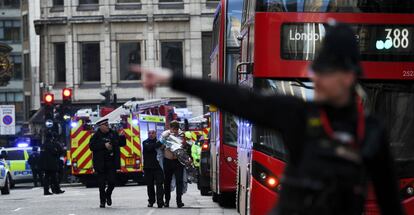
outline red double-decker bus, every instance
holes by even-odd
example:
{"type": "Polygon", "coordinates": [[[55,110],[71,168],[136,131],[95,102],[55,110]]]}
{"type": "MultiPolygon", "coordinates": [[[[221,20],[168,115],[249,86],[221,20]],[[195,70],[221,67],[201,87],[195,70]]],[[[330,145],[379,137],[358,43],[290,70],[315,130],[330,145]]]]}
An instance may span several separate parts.
{"type": "MultiPolygon", "coordinates": [[[[341,1],[319,0],[315,1],[249,0],[244,1],[241,35],[241,61],[237,69],[239,84],[266,93],[293,95],[310,101],[313,97],[312,85],[308,78],[308,66],[318,50],[325,33],[325,25],[330,19],[353,25],[359,44],[364,72],[364,76],[360,83],[366,94],[365,105],[370,112],[381,117],[387,126],[390,137],[390,143],[396,162],[398,175],[400,179],[401,197],[407,214],[414,214],[414,64],[414,0],[357,0],[341,1]]],[[[238,144],[237,209],[242,214],[266,214],[277,203],[278,193],[281,188],[279,184],[287,158],[287,153],[283,144],[283,136],[277,132],[264,129],[240,119],[238,137],[238,144]]],[[[368,195],[365,214],[379,214],[372,189],[368,195]]]]}
{"type": "MultiPolygon", "coordinates": [[[[217,202],[221,205],[232,206],[234,202],[236,190],[237,158],[237,137],[238,121],[236,117],[230,114],[215,110],[211,112],[210,151],[210,183],[213,197],[213,201],[217,202]]],[[[216,12],[213,27],[212,49],[211,60],[211,79],[219,82],[226,83],[236,83],[236,79],[235,68],[238,62],[240,53],[238,36],[240,31],[243,0],[221,0],[216,12]]]]}

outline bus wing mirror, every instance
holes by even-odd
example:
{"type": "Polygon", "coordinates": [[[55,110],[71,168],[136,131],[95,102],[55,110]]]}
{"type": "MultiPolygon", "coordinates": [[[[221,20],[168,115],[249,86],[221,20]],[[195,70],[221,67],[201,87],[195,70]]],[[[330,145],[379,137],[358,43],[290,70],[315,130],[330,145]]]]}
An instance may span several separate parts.
{"type": "Polygon", "coordinates": [[[217,112],[217,107],[213,105],[209,105],[208,109],[209,107],[209,112],[217,112]]]}
{"type": "Polygon", "coordinates": [[[252,62],[243,62],[239,63],[236,67],[237,79],[237,83],[239,83],[240,77],[242,75],[252,74],[253,70],[253,67],[254,63],[252,62]],[[242,66],[246,66],[246,70],[244,71],[242,71],[240,70],[242,66]]]}

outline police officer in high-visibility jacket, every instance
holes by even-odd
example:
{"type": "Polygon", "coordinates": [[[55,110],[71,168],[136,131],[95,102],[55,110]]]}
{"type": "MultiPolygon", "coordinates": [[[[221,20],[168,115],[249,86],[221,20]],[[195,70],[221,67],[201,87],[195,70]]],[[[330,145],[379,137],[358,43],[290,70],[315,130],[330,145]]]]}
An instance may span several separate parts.
{"type": "Polygon", "coordinates": [[[126,142],[125,136],[119,134],[115,131],[110,129],[109,126],[108,119],[101,119],[96,123],[99,127],[95,134],[91,138],[89,144],[90,149],[93,154],[93,165],[94,169],[97,173],[98,178],[100,201],[100,208],[105,208],[105,204],[112,206],[112,200],[111,196],[115,186],[116,180],[116,170],[120,168],[120,147],[125,146],[126,142]]]}
{"type": "Polygon", "coordinates": [[[262,94],[238,87],[191,78],[187,78],[158,70],[147,70],[133,65],[132,70],[142,73],[145,87],[151,89],[160,84],[169,84],[173,89],[196,96],[211,104],[259,125],[279,131],[282,135],[289,157],[282,182],[279,200],[272,213],[280,215],[359,215],[363,213],[369,180],[374,187],[378,205],[383,215],[400,215],[404,213],[401,204],[393,160],[384,126],[375,117],[371,116],[365,111],[356,87],[358,77],[363,74],[360,62],[358,41],[352,28],[345,24],[332,24],[326,26],[326,33],[320,49],[310,68],[310,76],[314,84],[314,101],[307,101],[291,96],[262,94]]]}
{"type": "Polygon", "coordinates": [[[199,136],[196,138],[198,138],[191,147],[191,154],[193,161],[194,166],[197,170],[200,166],[200,162],[201,148],[201,142],[203,138],[204,140],[203,136],[199,136]]]}

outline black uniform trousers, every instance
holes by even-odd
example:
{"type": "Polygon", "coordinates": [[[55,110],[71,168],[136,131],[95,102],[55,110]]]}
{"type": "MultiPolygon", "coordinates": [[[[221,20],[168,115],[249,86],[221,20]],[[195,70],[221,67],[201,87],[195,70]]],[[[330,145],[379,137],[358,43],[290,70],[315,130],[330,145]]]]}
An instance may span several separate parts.
{"type": "Polygon", "coordinates": [[[99,189],[100,201],[103,205],[106,201],[107,197],[111,197],[113,191],[115,187],[116,181],[116,170],[115,166],[112,161],[106,161],[104,170],[102,171],[97,172],[98,182],[99,189]]]}
{"type": "Polygon", "coordinates": [[[60,188],[57,179],[57,172],[55,171],[45,170],[44,180],[43,181],[44,191],[45,193],[49,192],[49,186],[52,190],[52,192],[56,192],[60,190],[60,188]]]}
{"type": "Polygon", "coordinates": [[[176,186],[176,199],[177,203],[182,203],[183,186],[183,182],[184,166],[176,159],[172,160],[165,158],[164,159],[164,172],[165,178],[164,187],[165,195],[165,199],[167,203],[170,201],[171,197],[171,183],[173,175],[175,176],[176,186]]]}
{"type": "Polygon", "coordinates": [[[163,199],[164,191],[163,184],[164,178],[163,173],[161,168],[144,168],[144,173],[145,181],[147,185],[148,202],[153,205],[156,201],[158,205],[162,205],[163,203],[163,199]],[[156,190],[155,192],[154,185],[156,186],[156,190]]]}
{"type": "Polygon", "coordinates": [[[39,169],[32,169],[32,173],[34,185],[36,188],[40,182],[40,186],[44,185],[43,184],[43,180],[42,171],[39,169]]]}

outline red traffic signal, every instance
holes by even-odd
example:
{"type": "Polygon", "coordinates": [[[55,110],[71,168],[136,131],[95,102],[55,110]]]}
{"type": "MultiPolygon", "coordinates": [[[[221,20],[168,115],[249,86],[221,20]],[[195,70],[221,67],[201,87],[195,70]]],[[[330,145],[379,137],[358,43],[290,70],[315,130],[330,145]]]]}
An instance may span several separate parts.
{"type": "Polygon", "coordinates": [[[50,105],[54,103],[54,94],[50,93],[46,93],[44,96],[44,103],[48,105],[50,105]]]}
{"type": "Polygon", "coordinates": [[[62,89],[62,96],[63,100],[71,100],[72,94],[72,89],[70,88],[66,88],[62,89]]]}

